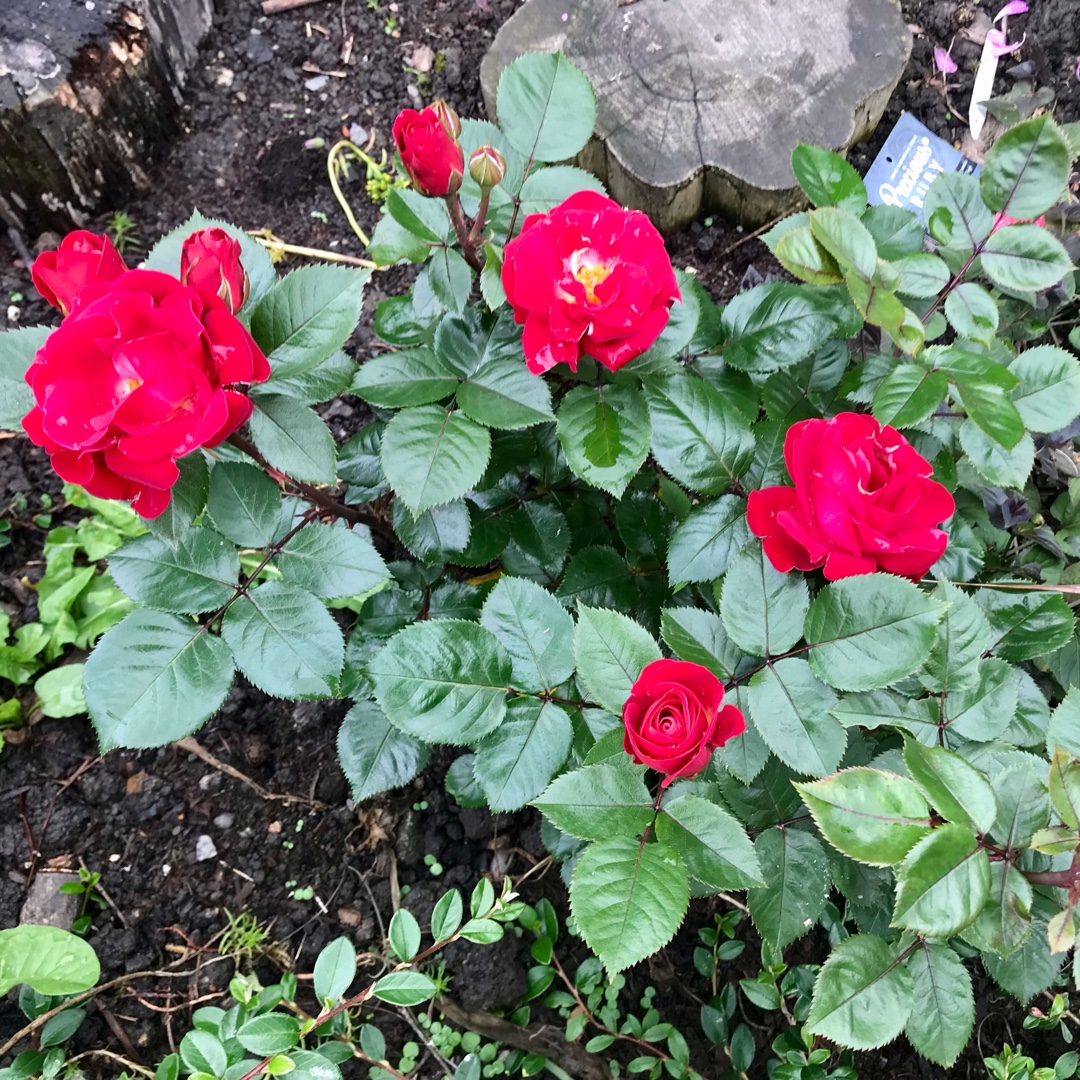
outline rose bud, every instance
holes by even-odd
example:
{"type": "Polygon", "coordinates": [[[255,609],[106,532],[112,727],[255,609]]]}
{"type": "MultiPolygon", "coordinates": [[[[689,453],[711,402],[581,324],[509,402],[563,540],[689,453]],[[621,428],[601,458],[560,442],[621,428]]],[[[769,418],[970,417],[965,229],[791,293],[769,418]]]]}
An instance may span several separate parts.
{"type": "Polygon", "coordinates": [[[795,487],[775,486],[749,493],[747,520],[750,530],[762,539],[764,552],[777,571],[809,571],[823,566],[827,580],[881,571],[919,580],[942,555],[947,545],[947,533],[937,527],[955,511],[954,499],[945,487],[931,478],[932,467],[899,432],[868,415],[846,412],[827,420],[813,419],[792,424],[785,437],[784,458],[795,487]]]}
{"type": "Polygon", "coordinates": [[[435,113],[447,132],[455,139],[459,138],[462,130],[460,118],[456,111],[451,108],[444,99],[438,98],[430,107],[435,113]]]}
{"type": "Polygon", "coordinates": [[[483,189],[491,189],[504,179],[506,171],[506,162],[502,155],[494,148],[489,145],[481,147],[472,154],[469,160],[469,174],[473,181],[483,189]]]}
{"type": "Polygon", "coordinates": [[[247,300],[249,289],[248,275],[241,263],[241,244],[221,228],[206,228],[193,233],[186,238],[182,246],[180,262],[180,280],[182,284],[212,292],[222,299],[233,314],[237,313],[247,300]]]}
{"type": "Polygon", "coordinates": [[[464,155],[447,117],[460,124],[452,110],[443,103],[440,110],[437,103],[419,112],[409,109],[403,110],[393,123],[393,135],[403,166],[416,190],[423,196],[442,197],[456,192],[460,187],[464,173],[464,155]]]}
{"type": "Polygon", "coordinates": [[[112,281],[128,269],[109,237],[81,230],[68,233],[57,249],[44,252],[34,262],[30,269],[34,285],[45,300],[66,315],[72,310],[76,298],[83,287],[91,283],[112,281]]]}
{"type": "Polygon", "coordinates": [[[696,663],[661,658],[647,665],[633,686],[623,708],[624,750],[638,763],[665,774],[661,786],[665,788],[678,778],[695,776],[707,766],[713,750],[746,731],[746,725],[741,711],[733,705],[723,706],[724,689],[719,679],[708,669],[696,663]]]}
{"type": "Polygon", "coordinates": [[[62,477],[100,498],[131,500],[134,510],[151,519],[165,511],[179,473],[175,460],[203,446],[214,446],[236,430],[251,415],[252,402],[240,388],[269,378],[269,363],[245,328],[213,291],[184,285],[174,276],[154,271],[132,270],[111,281],[84,286],[75,309],[46,339],[25,374],[36,402],[22,421],[31,440],[49,453],[54,470],[62,477]]]}
{"type": "Polygon", "coordinates": [[[581,355],[588,355],[613,372],[648,349],[668,324],[670,308],[680,295],[672,265],[659,233],[643,212],[627,210],[598,192],[580,190],[548,213],[526,216],[521,233],[505,247],[502,282],[516,322],[524,325],[523,346],[529,371],[539,375],[563,361],[575,372],[581,355]]]}

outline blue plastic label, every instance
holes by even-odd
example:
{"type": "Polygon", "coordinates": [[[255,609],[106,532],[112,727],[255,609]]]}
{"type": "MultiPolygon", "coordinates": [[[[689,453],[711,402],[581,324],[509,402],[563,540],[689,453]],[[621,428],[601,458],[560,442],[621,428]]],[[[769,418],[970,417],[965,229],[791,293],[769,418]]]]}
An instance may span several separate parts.
{"type": "Polygon", "coordinates": [[[932,180],[943,171],[977,174],[979,166],[932,132],[908,112],[902,112],[866,175],[865,181],[870,205],[891,205],[911,210],[922,218],[924,200],[932,180]]]}

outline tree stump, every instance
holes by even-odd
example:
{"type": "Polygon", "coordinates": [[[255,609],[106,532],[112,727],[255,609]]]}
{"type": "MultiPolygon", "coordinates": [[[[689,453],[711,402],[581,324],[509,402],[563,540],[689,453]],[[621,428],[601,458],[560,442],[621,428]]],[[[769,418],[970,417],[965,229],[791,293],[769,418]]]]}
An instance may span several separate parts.
{"type": "Polygon", "coordinates": [[[753,227],[797,207],[801,201],[790,164],[790,154],[799,141],[843,151],[873,130],[906,65],[912,40],[894,0],[529,0],[501,29],[481,66],[481,83],[489,115],[495,115],[496,86],[503,67],[524,52],[561,50],[593,80],[599,113],[595,134],[578,161],[605,183],[615,200],[646,211],[662,231],[679,230],[701,211],[717,211],[753,227]]]}
{"type": "Polygon", "coordinates": [[[0,0],[0,218],[9,226],[27,230],[47,228],[65,231],[105,206],[114,206],[133,188],[147,186],[146,163],[159,155],[179,130],[177,121],[185,78],[213,14],[210,0],[0,0]]]}

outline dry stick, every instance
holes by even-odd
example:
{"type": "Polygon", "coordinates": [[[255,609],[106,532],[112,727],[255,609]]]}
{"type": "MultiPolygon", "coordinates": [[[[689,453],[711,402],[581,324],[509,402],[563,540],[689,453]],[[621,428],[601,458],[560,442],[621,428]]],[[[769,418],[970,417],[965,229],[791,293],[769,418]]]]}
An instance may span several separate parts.
{"type": "Polygon", "coordinates": [[[266,800],[309,805],[313,810],[323,810],[327,808],[326,804],[318,800],[287,794],[277,794],[269,792],[244,774],[230,765],[221,761],[203,747],[193,737],[189,736],[175,742],[176,746],[195,755],[208,764],[229,776],[240,781],[249,787],[260,797],[266,800]]]}
{"type": "Polygon", "coordinates": [[[130,1059],[103,1048],[87,1050],[67,1060],[66,1064],[71,1065],[83,1058],[90,1056],[104,1057],[122,1063],[125,1067],[153,1080],[155,1072],[130,1059]]]}
{"type": "Polygon", "coordinates": [[[317,3],[322,2],[322,0],[263,0],[261,7],[263,15],[268,15],[282,13],[290,11],[317,3]]]}
{"type": "Polygon", "coordinates": [[[281,240],[267,230],[257,230],[247,233],[259,244],[272,253],[276,252],[292,254],[366,268],[384,270],[389,268],[370,260],[328,250],[291,244],[281,240]]]}

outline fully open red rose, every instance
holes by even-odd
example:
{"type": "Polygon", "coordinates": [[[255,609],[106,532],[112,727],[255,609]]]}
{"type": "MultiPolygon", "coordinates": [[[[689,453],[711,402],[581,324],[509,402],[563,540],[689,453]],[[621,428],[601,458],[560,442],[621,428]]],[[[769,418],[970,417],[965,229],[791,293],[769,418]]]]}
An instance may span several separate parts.
{"type": "Polygon", "coordinates": [[[634,685],[623,708],[624,750],[640,763],[667,775],[661,785],[665,788],[678,778],[696,775],[708,764],[712,751],[746,730],[743,715],[734,705],[722,706],[724,690],[720,680],[706,668],[695,663],[662,658],[647,665],[634,685]]]}
{"type": "Polygon", "coordinates": [[[795,487],[776,486],[749,493],[747,521],[752,532],[762,538],[765,555],[779,572],[808,571],[822,566],[829,581],[880,570],[919,580],[946,550],[947,534],[937,526],[954,513],[955,503],[947,488],[931,479],[932,467],[895,428],[881,426],[872,416],[843,412],[830,420],[814,419],[793,424],[785,437],[785,461],[795,487]]]}
{"type": "Polygon", "coordinates": [[[92,283],[112,281],[126,270],[125,264],[109,238],[86,231],[74,231],[66,236],[57,249],[44,252],[36,259],[31,268],[31,274],[34,285],[46,301],[66,314],[72,310],[75,299],[85,286],[92,283]]]}
{"type": "Polygon", "coordinates": [[[452,125],[456,117],[444,103],[438,102],[420,111],[405,109],[395,119],[392,130],[394,139],[404,167],[417,191],[424,196],[442,197],[455,192],[460,188],[464,173],[464,155],[452,125]]]}
{"type": "Polygon", "coordinates": [[[178,471],[175,460],[199,447],[215,445],[239,427],[251,413],[251,401],[234,386],[264,381],[270,374],[269,364],[247,331],[214,293],[184,285],[168,274],[133,269],[111,281],[87,285],[80,292],[76,308],[46,340],[25,375],[37,402],[22,422],[32,441],[48,450],[56,473],[99,497],[131,500],[139,514],[150,519],[165,511],[178,471]]]}
{"type": "Polygon", "coordinates": [[[517,323],[524,325],[523,346],[529,370],[537,375],[564,361],[575,371],[581,354],[588,354],[613,372],[650,347],[667,324],[672,303],[681,298],[672,266],[661,236],[643,213],[624,209],[609,198],[592,191],[578,191],[548,213],[526,216],[521,233],[505,247],[502,282],[517,323]]]}
{"type": "Polygon", "coordinates": [[[213,292],[221,298],[232,313],[238,312],[247,300],[249,285],[248,276],[241,262],[241,244],[221,228],[206,228],[193,233],[186,238],[182,246],[180,262],[180,283],[213,292]]]}

